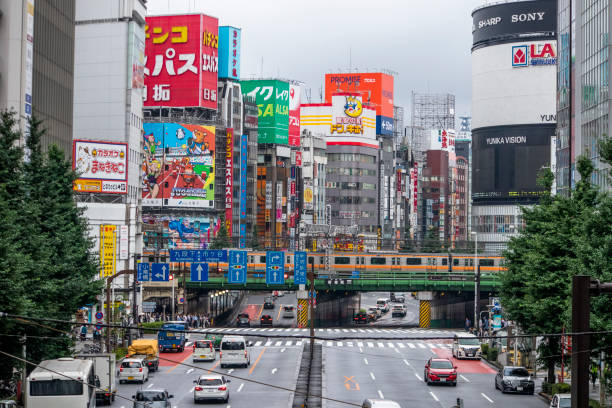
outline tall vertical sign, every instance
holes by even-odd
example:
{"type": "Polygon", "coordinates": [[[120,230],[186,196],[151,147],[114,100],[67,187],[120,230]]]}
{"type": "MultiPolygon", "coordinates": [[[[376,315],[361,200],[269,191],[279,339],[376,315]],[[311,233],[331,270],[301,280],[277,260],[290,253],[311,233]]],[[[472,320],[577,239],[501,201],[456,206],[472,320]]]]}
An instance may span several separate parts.
{"type": "Polygon", "coordinates": [[[301,87],[296,84],[290,84],[289,89],[289,115],[288,142],[290,146],[300,146],[300,101],[301,87]]]}
{"type": "Polygon", "coordinates": [[[100,236],[99,240],[100,244],[99,252],[100,262],[100,277],[104,278],[115,274],[116,254],[116,225],[100,225],[100,236]]]}
{"type": "Polygon", "coordinates": [[[232,221],[233,199],[233,140],[234,132],[232,128],[227,128],[226,149],[226,160],[225,183],[225,219],[227,232],[230,238],[232,235],[232,221]]]}
{"type": "Polygon", "coordinates": [[[32,114],[32,83],[33,61],[33,45],[34,23],[34,0],[27,0],[24,4],[26,16],[26,34],[24,62],[25,66],[23,87],[24,101],[24,111],[26,120],[23,123],[22,129],[23,129],[26,136],[29,134],[29,124],[28,120],[32,114]]]}
{"type": "Polygon", "coordinates": [[[241,41],[241,29],[229,26],[221,26],[219,29],[219,78],[228,78],[236,80],[240,79],[240,63],[241,41]]]}
{"type": "Polygon", "coordinates": [[[247,196],[246,192],[247,188],[247,165],[248,139],[247,135],[241,135],[240,150],[240,211],[239,248],[246,248],[246,205],[247,196]]]}
{"type": "Polygon", "coordinates": [[[120,225],[120,246],[119,250],[120,256],[118,257],[122,260],[126,260],[129,259],[129,229],[128,225],[120,225]]]}

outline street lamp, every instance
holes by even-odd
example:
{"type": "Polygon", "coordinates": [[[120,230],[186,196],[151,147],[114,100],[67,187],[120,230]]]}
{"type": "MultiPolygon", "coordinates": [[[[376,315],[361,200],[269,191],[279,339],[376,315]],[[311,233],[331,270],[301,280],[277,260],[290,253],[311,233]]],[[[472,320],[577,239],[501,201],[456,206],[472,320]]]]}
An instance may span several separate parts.
{"type": "Polygon", "coordinates": [[[471,235],[473,235],[475,239],[474,265],[474,291],[475,289],[474,298],[474,327],[477,331],[479,326],[478,303],[479,294],[478,281],[479,280],[478,273],[478,264],[477,245],[478,241],[477,236],[477,232],[472,230],[471,235]]]}

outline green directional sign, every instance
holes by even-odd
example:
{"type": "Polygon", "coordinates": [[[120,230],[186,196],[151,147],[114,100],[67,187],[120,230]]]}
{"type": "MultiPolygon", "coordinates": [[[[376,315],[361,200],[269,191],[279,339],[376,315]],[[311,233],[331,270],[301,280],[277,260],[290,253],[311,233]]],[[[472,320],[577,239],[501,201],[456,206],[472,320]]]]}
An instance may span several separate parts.
{"type": "Polygon", "coordinates": [[[255,98],[255,101],[258,107],[258,143],[265,143],[288,144],[289,102],[289,83],[278,80],[241,80],[242,93],[255,98]]]}

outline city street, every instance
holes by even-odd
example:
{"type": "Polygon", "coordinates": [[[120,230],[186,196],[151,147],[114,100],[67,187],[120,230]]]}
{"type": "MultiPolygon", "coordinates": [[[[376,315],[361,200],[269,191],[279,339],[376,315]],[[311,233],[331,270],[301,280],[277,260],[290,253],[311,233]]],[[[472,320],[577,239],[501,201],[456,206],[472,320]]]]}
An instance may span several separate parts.
{"type": "MultiPolygon", "coordinates": [[[[407,309],[406,317],[392,317],[390,312],[383,315],[381,318],[374,322],[369,323],[369,325],[378,326],[418,326],[418,315],[419,301],[412,297],[410,293],[396,293],[396,296],[404,295],[405,299],[405,303],[403,303],[407,309]]],[[[389,299],[389,292],[363,292],[360,294],[361,298],[361,308],[367,309],[371,307],[376,307],[376,301],[380,298],[389,299]]],[[[391,302],[389,307],[400,304],[402,303],[391,302]]]]}

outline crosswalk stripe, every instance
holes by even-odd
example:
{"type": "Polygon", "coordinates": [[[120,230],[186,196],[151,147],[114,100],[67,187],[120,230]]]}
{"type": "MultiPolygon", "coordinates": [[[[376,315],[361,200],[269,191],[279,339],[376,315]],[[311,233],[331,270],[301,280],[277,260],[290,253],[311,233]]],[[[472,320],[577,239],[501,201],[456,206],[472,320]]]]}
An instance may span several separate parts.
{"type": "Polygon", "coordinates": [[[192,344],[192,342],[187,342],[185,345],[185,347],[190,347],[192,344]]]}
{"type": "Polygon", "coordinates": [[[405,345],[401,343],[398,343],[399,348],[405,348],[405,345]]]}
{"type": "Polygon", "coordinates": [[[351,332],[357,332],[357,330],[355,329],[350,329],[351,332]]]}
{"type": "Polygon", "coordinates": [[[293,342],[292,341],[288,341],[284,344],[287,346],[291,346],[293,342]]]}
{"type": "Polygon", "coordinates": [[[373,348],[374,346],[375,345],[371,342],[367,342],[368,347],[373,348]]]}
{"type": "Polygon", "coordinates": [[[427,346],[432,349],[436,347],[432,344],[430,343],[429,343],[427,343],[427,346]]]}
{"type": "Polygon", "coordinates": [[[268,340],[265,345],[265,347],[267,347],[271,346],[272,342],[273,341],[268,340]]]}
{"type": "Polygon", "coordinates": [[[327,341],[327,347],[331,347],[333,346],[333,342],[331,341],[327,341]]]}
{"type": "Polygon", "coordinates": [[[341,342],[337,342],[337,346],[342,347],[343,345],[343,343],[341,342]]]}
{"type": "Polygon", "coordinates": [[[255,347],[259,347],[262,343],[262,341],[258,341],[255,343],[255,347]]]}
{"type": "Polygon", "coordinates": [[[388,342],[389,347],[394,348],[395,348],[394,344],[390,342],[388,342]]]}
{"type": "Polygon", "coordinates": [[[277,341],[275,344],[275,346],[281,346],[282,345],[282,341],[277,341]]]}
{"type": "Polygon", "coordinates": [[[296,342],[296,346],[301,346],[303,343],[301,340],[296,342]]]}
{"type": "Polygon", "coordinates": [[[348,332],[348,330],[346,329],[342,329],[343,332],[348,332]]]}
{"type": "Polygon", "coordinates": [[[353,347],[353,343],[351,342],[347,342],[347,346],[349,347],[353,347]]]}
{"type": "Polygon", "coordinates": [[[417,347],[412,343],[407,343],[409,347],[414,349],[415,348],[417,347]]]}
{"type": "Polygon", "coordinates": [[[363,343],[361,342],[357,342],[358,347],[362,348],[363,347],[363,343]]]}
{"type": "Polygon", "coordinates": [[[318,344],[323,344],[323,341],[321,340],[315,340],[315,343],[318,344]]]}
{"type": "Polygon", "coordinates": [[[378,342],[377,344],[379,348],[383,348],[385,347],[383,343],[382,342],[378,342]]]}

